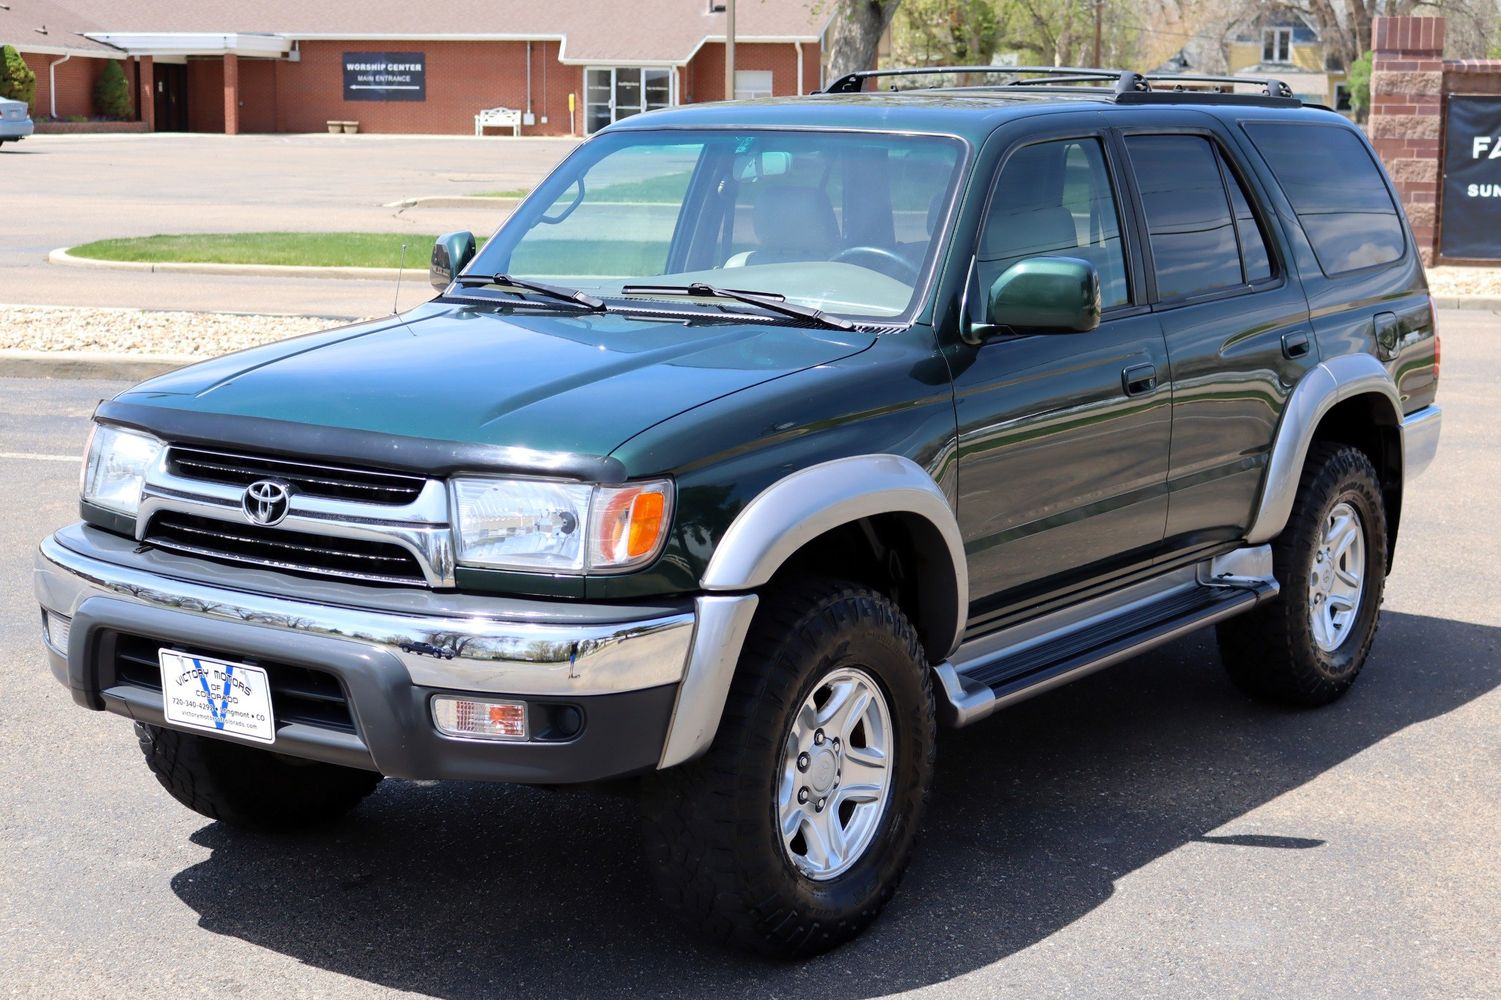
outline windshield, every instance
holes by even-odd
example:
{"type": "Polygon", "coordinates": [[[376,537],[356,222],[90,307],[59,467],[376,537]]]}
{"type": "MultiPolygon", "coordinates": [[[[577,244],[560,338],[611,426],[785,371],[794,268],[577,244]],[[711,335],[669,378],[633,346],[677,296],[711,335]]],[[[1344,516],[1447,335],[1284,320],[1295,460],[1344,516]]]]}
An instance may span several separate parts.
{"type": "Polygon", "coordinates": [[[518,210],[465,271],[471,275],[505,274],[579,289],[603,296],[619,296],[627,286],[659,286],[625,291],[632,298],[669,298],[661,288],[701,284],[783,296],[787,302],[854,317],[894,319],[912,310],[944,221],[962,150],[960,141],[945,137],[818,131],[622,131],[599,136],[562,164],[518,210]]]}

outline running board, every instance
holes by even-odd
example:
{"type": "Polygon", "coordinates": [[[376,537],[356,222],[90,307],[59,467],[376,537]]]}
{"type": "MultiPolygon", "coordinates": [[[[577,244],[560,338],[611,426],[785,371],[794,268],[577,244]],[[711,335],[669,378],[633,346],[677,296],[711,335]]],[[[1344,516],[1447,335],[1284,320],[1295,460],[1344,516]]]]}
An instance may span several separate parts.
{"type": "Polygon", "coordinates": [[[939,713],[945,723],[959,728],[981,720],[997,710],[1109,666],[1208,625],[1227,619],[1277,595],[1269,545],[1241,548],[1219,557],[1162,575],[1113,593],[968,641],[950,659],[934,668],[940,684],[939,713]]]}

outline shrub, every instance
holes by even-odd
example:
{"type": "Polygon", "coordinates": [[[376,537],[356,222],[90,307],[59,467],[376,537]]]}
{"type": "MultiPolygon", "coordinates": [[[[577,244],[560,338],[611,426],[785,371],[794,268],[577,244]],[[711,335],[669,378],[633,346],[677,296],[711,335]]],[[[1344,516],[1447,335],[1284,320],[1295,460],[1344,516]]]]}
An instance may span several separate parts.
{"type": "Polygon", "coordinates": [[[120,119],[130,119],[133,114],[133,106],[131,98],[131,89],[120,62],[112,60],[106,62],[93,88],[93,100],[96,113],[105,117],[120,119]]]}
{"type": "Polygon", "coordinates": [[[1351,63],[1347,78],[1347,86],[1349,90],[1351,104],[1358,121],[1365,122],[1371,104],[1370,91],[1370,82],[1373,53],[1368,51],[1351,63]]]}
{"type": "Polygon", "coordinates": [[[0,46],[0,96],[26,102],[30,106],[34,100],[36,85],[36,75],[21,57],[18,51],[11,45],[0,46]]]}

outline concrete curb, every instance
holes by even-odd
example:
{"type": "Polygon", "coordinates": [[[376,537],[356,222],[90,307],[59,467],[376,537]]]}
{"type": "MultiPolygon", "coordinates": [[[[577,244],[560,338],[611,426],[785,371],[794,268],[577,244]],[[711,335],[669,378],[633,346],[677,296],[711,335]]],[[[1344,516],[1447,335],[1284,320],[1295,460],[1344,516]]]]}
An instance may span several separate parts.
{"type": "Polygon", "coordinates": [[[455,196],[441,195],[416,197],[383,204],[384,208],[485,208],[508,214],[518,206],[523,199],[473,196],[455,196]]]}
{"type": "Polygon", "coordinates": [[[206,359],[202,357],[149,355],[95,352],[0,350],[0,377],[90,379],[127,380],[139,381],[206,359]]]}
{"type": "Polygon", "coordinates": [[[1436,308],[1472,310],[1483,311],[1496,311],[1501,310],[1501,297],[1471,295],[1449,296],[1436,296],[1432,297],[1436,308]]]}
{"type": "MultiPolygon", "coordinates": [[[[357,280],[394,281],[401,273],[408,276],[426,270],[415,266],[406,268],[336,267],[178,262],[146,262],[105,260],[75,256],[70,252],[72,248],[58,248],[47,255],[48,263],[79,268],[136,271],[155,273],[179,273],[242,276],[310,278],[357,280]]],[[[426,261],[426,249],[414,256],[414,260],[426,261]]]]}

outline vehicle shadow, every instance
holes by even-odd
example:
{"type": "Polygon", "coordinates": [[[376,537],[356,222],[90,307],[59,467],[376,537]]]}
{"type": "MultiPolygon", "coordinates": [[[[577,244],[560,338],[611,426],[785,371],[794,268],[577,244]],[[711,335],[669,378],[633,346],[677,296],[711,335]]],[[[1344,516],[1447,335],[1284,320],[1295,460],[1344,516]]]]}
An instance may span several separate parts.
{"type": "Polygon", "coordinates": [[[1238,694],[1224,678],[1208,631],[1010,710],[987,724],[941,737],[936,789],[917,859],[884,919],[854,943],[804,965],[764,962],[702,943],[676,924],[656,901],[639,855],[635,807],[629,797],[594,792],[560,793],[502,786],[388,782],[350,820],[329,832],[290,838],[252,836],[210,823],[192,837],[212,855],[174,876],[171,886],[205,928],[289,955],[304,963],[382,986],[447,997],[599,994],[772,995],[804,993],[815,970],[821,995],[857,998],[944,982],[1041,941],[1111,897],[1118,878],[1189,842],[1318,851],[1325,843],[1293,829],[1257,834],[1212,832],[1408,726],[1446,714],[1501,685],[1500,628],[1388,612],[1366,675],[1346,699],[1321,711],[1297,712],[1265,707],[1238,694]]]}

